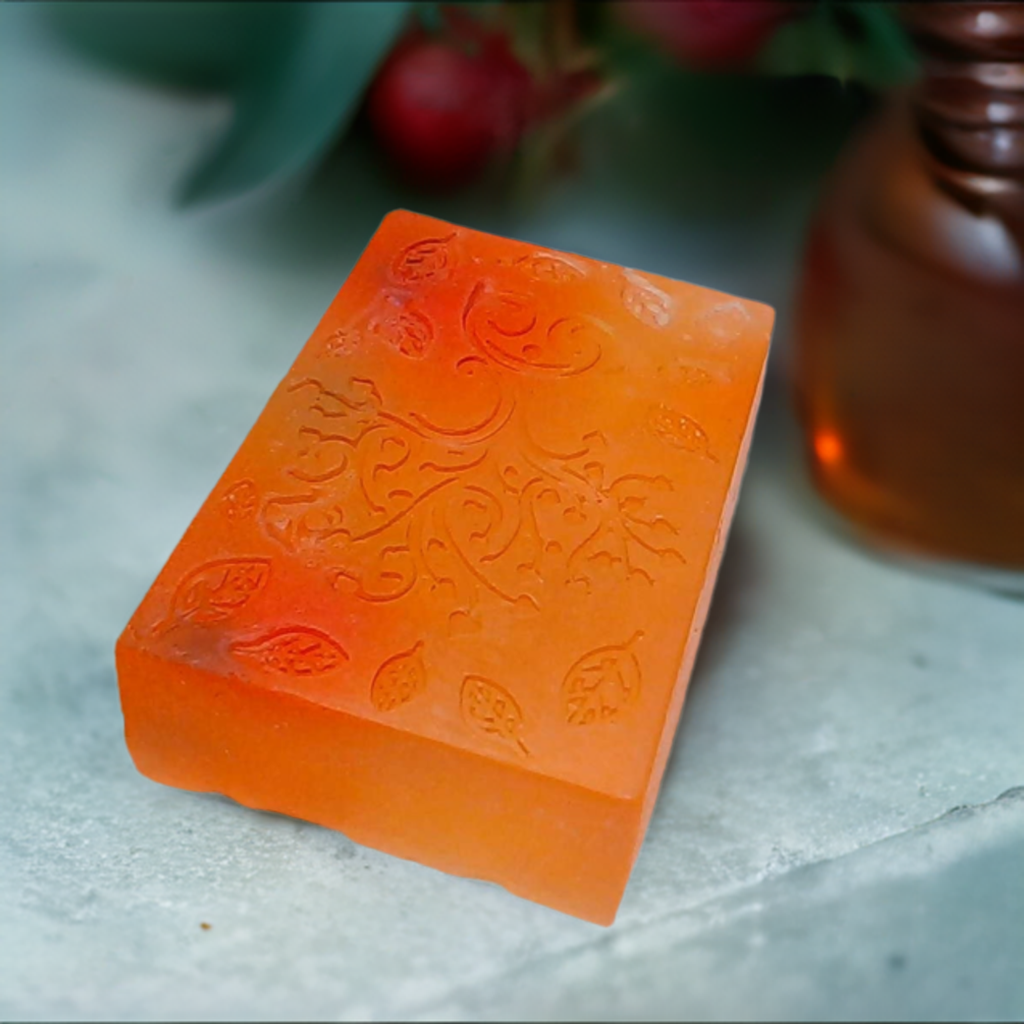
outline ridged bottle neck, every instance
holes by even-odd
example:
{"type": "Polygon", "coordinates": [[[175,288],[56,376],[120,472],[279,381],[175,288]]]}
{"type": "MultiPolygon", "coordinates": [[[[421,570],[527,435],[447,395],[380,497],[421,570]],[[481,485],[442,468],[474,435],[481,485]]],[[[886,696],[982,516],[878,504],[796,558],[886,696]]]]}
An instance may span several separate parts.
{"type": "Polygon", "coordinates": [[[903,3],[899,14],[923,58],[923,76],[913,100],[917,124],[926,147],[934,163],[933,170],[941,186],[973,209],[1003,217],[1018,238],[1024,237],[1024,2],[992,2],[984,3],[903,3]]]}

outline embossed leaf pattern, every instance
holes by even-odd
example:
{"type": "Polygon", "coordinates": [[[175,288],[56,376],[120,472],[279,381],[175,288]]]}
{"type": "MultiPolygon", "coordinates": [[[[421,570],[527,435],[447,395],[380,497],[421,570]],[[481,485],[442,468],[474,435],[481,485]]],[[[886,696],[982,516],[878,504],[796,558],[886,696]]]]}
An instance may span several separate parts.
{"type": "Polygon", "coordinates": [[[421,359],[426,355],[433,343],[434,331],[431,321],[422,313],[412,309],[403,309],[389,314],[373,322],[370,327],[372,333],[401,354],[411,358],[421,359]]]}
{"type": "Polygon", "coordinates": [[[309,627],[297,626],[278,629],[251,641],[242,641],[232,644],[231,649],[233,654],[255,662],[268,669],[285,675],[304,676],[320,675],[332,671],[349,658],[347,653],[336,641],[325,633],[309,627]]]}
{"type": "Polygon", "coordinates": [[[670,321],[672,316],[672,305],[670,297],[651,283],[636,273],[627,271],[621,294],[623,305],[636,319],[652,327],[666,327],[670,321]]]}
{"type": "Polygon", "coordinates": [[[270,560],[262,558],[241,558],[212,561],[203,565],[186,576],[175,592],[171,615],[158,631],[165,631],[177,624],[186,622],[201,625],[211,625],[230,619],[251,600],[253,596],[265,587],[270,575],[270,560]]]}
{"type": "Polygon", "coordinates": [[[466,720],[476,729],[513,745],[524,754],[530,754],[521,737],[523,718],[521,709],[510,693],[502,686],[484,677],[471,675],[464,680],[461,693],[461,709],[466,720]]]}
{"type": "Polygon", "coordinates": [[[423,239],[408,246],[399,253],[392,265],[393,276],[402,284],[413,284],[446,276],[451,263],[450,244],[454,237],[454,233],[444,237],[423,239]]]}
{"type": "Polygon", "coordinates": [[[372,681],[370,694],[371,702],[378,711],[387,712],[409,702],[426,688],[426,671],[422,656],[423,642],[417,642],[412,649],[400,653],[389,658],[379,667],[372,681]]]}
{"type": "Polygon", "coordinates": [[[361,343],[361,334],[355,327],[344,327],[333,330],[327,337],[325,341],[325,349],[328,354],[335,356],[349,356],[358,351],[361,343]]]}
{"type": "Polygon", "coordinates": [[[683,450],[700,454],[713,461],[717,461],[710,450],[710,437],[696,420],[678,411],[665,406],[658,406],[652,411],[650,423],[655,435],[670,445],[683,450]]]}
{"type": "Polygon", "coordinates": [[[641,690],[641,672],[639,662],[631,648],[643,635],[638,631],[626,644],[601,647],[590,652],[578,660],[567,673],[562,687],[565,721],[570,725],[588,726],[596,724],[612,724],[619,720],[624,709],[634,705],[638,702],[641,690]]]}
{"type": "Polygon", "coordinates": [[[249,479],[243,479],[234,484],[225,494],[222,500],[225,513],[230,520],[235,521],[242,520],[251,516],[257,508],[259,496],[255,483],[249,479]]]}
{"type": "Polygon", "coordinates": [[[585,272],[582,267],[560,255],[540,252],[535,254],[523,257],[516,261],[516,266],[520,267],[536,280],[550,282],[558,284],[567,284],[585,277],[585,272]]]}
{"type": "Polygon", "coordinates": [[[704,312],[697,318],[702,327],[707,330],[717,339],[721,341],[734,341],[746,330],[750,322],[750,314],[744,305],[736,300],[731,300],[719,303],[704,312]]]}

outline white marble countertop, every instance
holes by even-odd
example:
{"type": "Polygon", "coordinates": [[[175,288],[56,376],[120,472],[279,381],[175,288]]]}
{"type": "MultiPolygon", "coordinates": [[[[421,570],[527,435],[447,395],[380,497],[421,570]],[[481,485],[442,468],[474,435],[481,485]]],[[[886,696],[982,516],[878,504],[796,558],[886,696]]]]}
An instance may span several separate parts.
{"type": "Polygon", "coordinates": [[[844,541],[823,518],[802,477],[783,382],[789,297],[807,200],[786,200],[743,217],[691,216],[663,178],[630,189],[612,175],[586,174],[532,209],[503,210],[476,200],[418,203],[427,213],[770,301],[782,311],[763,416],[686,711],[655,816],[615,926],[601,930],[504,893],[356,846],[339,833],[153,784],[135,772],[124,746],[113,662],[113,641],[385,211],[416,202],[379,177],[359,147],[344,151],[304,189],[216,210],[180,211],[169,200],[175,182],[229,116],[225,104],[152,89],[96,68],[54,44],[28,8],[0,7],[0,697],[0,1019],[988,1018],[1024,1018],[1024,604],[891,565],[844,541]]]}

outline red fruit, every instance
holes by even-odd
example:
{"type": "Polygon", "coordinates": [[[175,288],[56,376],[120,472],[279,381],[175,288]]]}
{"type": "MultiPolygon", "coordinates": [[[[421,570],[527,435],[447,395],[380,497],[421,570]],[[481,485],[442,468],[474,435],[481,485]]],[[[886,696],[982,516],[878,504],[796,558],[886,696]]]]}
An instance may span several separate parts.
{"type": "Polygon", "coordinates": [[[474,178],[493,156],[514,149],[527,123],[533,90],[528,72],[516,61],[504,40],[493,37],[474,53],[448,40],[432,41],[419,32],[396,47],[374,81],[368,99],[368,115],[376,137],[398,166],[413,180],[432,187],[453,187],[474,178]]]}
{"type": "Polygon", "coordinates": [[[805,4],[778,0],[623,0],[620,6],[625,18],[638,30],[657,39],[680,60],[691,65],[708,69],[738,66],[752,58],[767,39],[782,22],[798,14],[805,4]]]}

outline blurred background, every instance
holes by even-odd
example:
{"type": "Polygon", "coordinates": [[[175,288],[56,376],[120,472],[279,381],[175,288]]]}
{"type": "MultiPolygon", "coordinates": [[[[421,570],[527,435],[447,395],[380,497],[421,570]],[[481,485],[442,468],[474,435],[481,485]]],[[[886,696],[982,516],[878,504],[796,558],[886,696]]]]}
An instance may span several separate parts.
{"type": "Polygon", "coordinates": [[[1024,1010],[1024,434],[1024,71],[1022,4],[893,4],[806,0],[554,0],[548,3],[109,3],[0,5],[0,719],[5,813],[0,820],[0,1014],[18,1019],[1021,1019],[1024,1010]],[[156,786],[135,773],[124,747],[112,643],[387,211],[398,207],[764,301],[778,310],[769,377],[747,477],[663,794],[616,925],[607,930],[361,847],[315,826],[156,786]]]}

